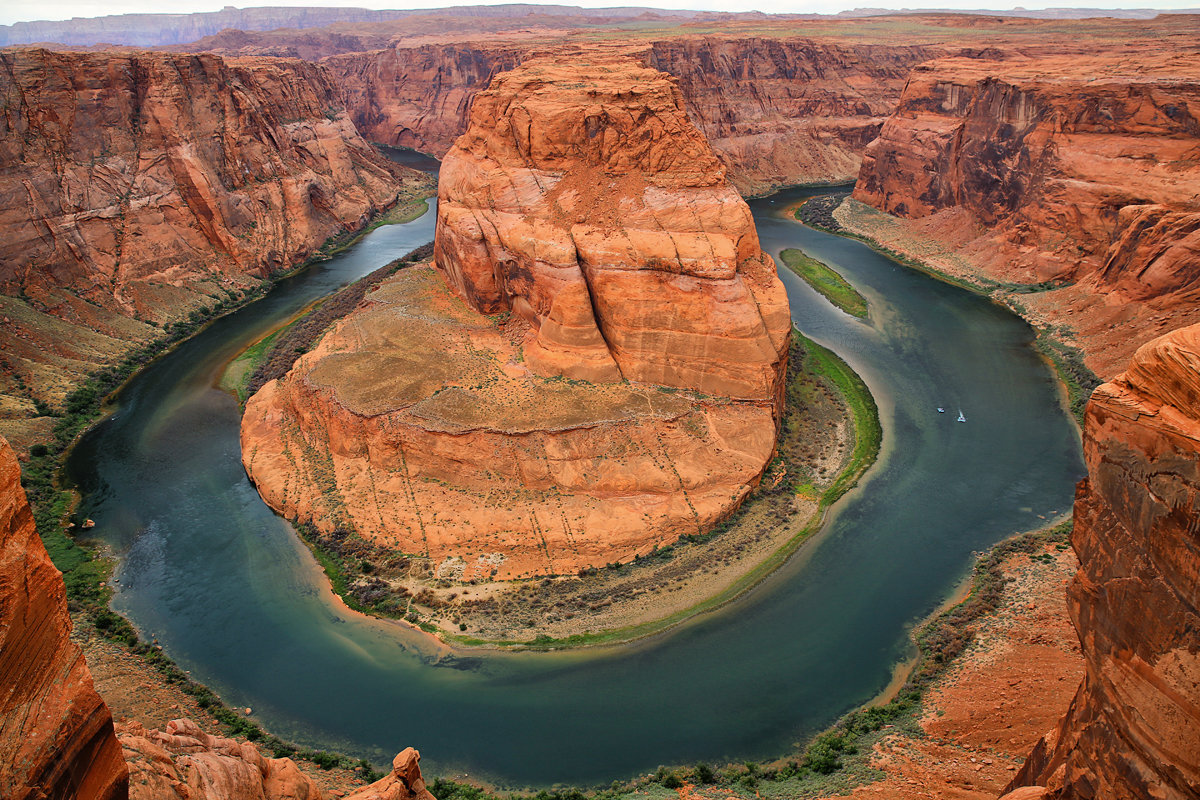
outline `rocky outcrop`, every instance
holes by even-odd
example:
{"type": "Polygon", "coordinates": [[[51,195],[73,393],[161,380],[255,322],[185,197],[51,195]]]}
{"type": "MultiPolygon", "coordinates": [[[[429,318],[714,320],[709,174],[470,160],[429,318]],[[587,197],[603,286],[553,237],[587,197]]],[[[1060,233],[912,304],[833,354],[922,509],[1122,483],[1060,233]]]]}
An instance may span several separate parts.
{"type": "Polygon", "coordinates": [[[984,59],[946,58],[916,67],[897,108],[867,152],[853,197],[890,213],[917,219],[960,208],[982,227],[975,256],[1001,278],[1033,282],[1048,280],[1087,281],[1099,291],[1115,293],[1134,301],[1172,294],[1195,298],[1200,289],[1200,193],[1200,121],[1200,57],[1183,55],[1131,60],[1123,56],[984,59]]]}
{"type": "Polygon", "coordinates": [[[627,380],[693,389],[728,398],[769,399],[778,395],[790,322],[787,300],[771,259],[761,252],[749,209],[725,178],[724,167],[686,116],[678,87],[663,74],[620,59],[559,67],[556,60],[536,59],[500,76],[474,101],[470,128],[445,157],[440,176],[435,262],[456,292],[481,313],[514,312],[534,327],[522,354],[536,374],[596,381],[627,380]]]}
{"type": "Polygon", "coordinates": [[[0,795],[11,800],[38,800],[49,797],[71,797],[83,800],[119,800],[127,795],[128,775],[108,710],[95,690],[79,647],[69,640],[71,624],[67,609],[64,584],[36,532],[31,511],[20,483],[20,467],[8,443],[0,438],[0,795]]]}
{"type": "MultiPolygon", "coordinates": [[[[120,741],[130,768],[130,800],[325,800],[327,794],[290,759],[264,757],[253,744],[205,734],[192,720],[179,719],[168,722],[166,731],[148,730],[136,723],[124,723],[119,730],[120,741]]],[[[345,800],[433,800],[421,776],[418,751],[408,748],[395,757],[392,771],[382,779],[347,795],[345,800]]]]}
{"type": "Polygon", "coordinates": [[[703,533],[732,511],[757,482],[773,450],[790,322],[787,300],[769,259],[761,253],[748,209],[723,176],[723,167],[683,112],[677,89],[666,76],[621,59],[560,66],[536,59],[499,78],[475,102],[472,126],[442,166],[436,251],[437,268],[409,267],[368,295],[364,306],[341,322],[281,380],[269,383],[248,402],[242,425],[243,462],[265,500],[284,515],[312,524],[336,541],[355,534],[389,549],[430,559],[438,575],[461,578],[565,574],[630,558],[685,535],[703,533]]]}
{"type": "Polygon", "coordinates": [[[1086,659],[1086,675],[1064,719],[1036,747],[1010,788],[1032,785],[1045,787],[1041,795],[1025,789],[1032,798],[1197,798],[1200,794],[1200,549],[1197,544],[1200,510],[1200,325],[1164,335],[1139,349],[1125,374],[1096,390],[1086,412],[1084,439],[1088,476],[1078,487],[1072,541],[1082,564],[1068,591],[1068,604],[1086,659]]]}
{"type": "Polygon", "coordinates": [[[62,53],[29,49],[0,52],[0,92],[7,112],[0,126],[0,225],[8,234],[0,244],[0,304],[4,317],[0,341],[7,390],[57,404],[79,376],[115,359],[131,343],[159,336],[158,325],[230,297],[310,255],[330,237],[361,226],[372,212],[395,202],[399,192],[426,185],[426,178],[383,159],[358,135],[343,108],[340,93],[323,68],[302,61],[258,60],[225,61],[212,55],[171,55],[144,52],[62,53]]]}
{"type": "MultiPolygon", "coordinates": [[[[820,44],[804,39],[715,37],[666,39],[646,45],[624,45],[619,48],[651,67],[677,76],[688,113],[728,167],[730,180],[743,192],[756,193],[785,184],[848,180],[857,174],[863,151],[896,103],[911,65],[945,53],[934,47],[820,44]]],[[[555,48],[551,41],[524,41],[396,47],[375,52],[340,55],[322,61],[348,90],[348,107],[358,128],[372,141],[414,148],[441,157],[467,128],[471,98],[496,74],[555,48]]]]}

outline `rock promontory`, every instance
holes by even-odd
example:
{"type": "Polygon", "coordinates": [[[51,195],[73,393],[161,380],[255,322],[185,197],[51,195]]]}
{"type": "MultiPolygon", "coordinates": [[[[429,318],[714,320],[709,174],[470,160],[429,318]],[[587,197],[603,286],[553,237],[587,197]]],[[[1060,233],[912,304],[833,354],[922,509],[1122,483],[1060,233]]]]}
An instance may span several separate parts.
{"type": "Polygon", "coordinates": [[[243,462],[263,497],[277,510],[335,537],[358,536],[389,549],[430,559],[439,576],[458,577],[561,574],[632,558],[685,535],[703,533],[730,513],[757,483],[773,451],[791,322],[786,296],[770,259],[761,252],[749,210],[724,177],[724,169],[686,114],[672,79],[626,59],[597,59],[568,66],[535,59],[498,78],[476,98],[472,127],[445,158],[440,186],[435,266],[411,266],[381,284],[282,379],[269,383],[248,402],[242,428],[243,462]]]}
{"type": "Polygon", "coordinates": [[[1193,798],[1200,795],[1200,580],[1200,551],[1197,540],[1200,516],[1200,326],[1190,326],[1142,345],[1124,374],[1096,390],[1085,414],[1084,447],[1089,474],[1077,491],[1072,539],[1081,566],[1068,591],[1068,608],[1080,639],[1086,666],[1085,678],[1061,723],[1038,744],[1010,788],[1039,785],[1044,791],[1025,796],[1052,798],[1193,798]]]}

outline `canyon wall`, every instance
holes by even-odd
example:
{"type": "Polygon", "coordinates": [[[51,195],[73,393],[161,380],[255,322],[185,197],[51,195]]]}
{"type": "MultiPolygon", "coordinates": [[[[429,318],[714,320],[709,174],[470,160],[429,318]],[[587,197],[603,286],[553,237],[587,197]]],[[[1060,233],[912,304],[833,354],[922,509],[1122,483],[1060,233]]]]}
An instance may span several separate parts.
{"type": "MultiPolygon", "coordinates": [[[[877,134],[884,118],[893,109],[912,65],[945,53],[941,47],[822,44],[800,39],[711,37],[666,39],[645,44],[600,44],[592,49],[619,49],[649,66],[678,77],[688,113],[729,168],[729,178],[743,193],[761,193],[773,187],[794,183],[850,180],[857,173],[863,149],[877,134]]],[[[352,117],[365,137],[374,141],[417,149],[442,157],[467,126],[471,99],[495,75],[528,58],[558,50],[553,41],[534,38],[525,41],[397,47],[374,52],[335,56],[322,61],[346,88],[352,117]]]]}
{"type": "Polygon", "coordinates": [[[889,213],[916,221],[921,235],[945,242],[982,276],[1004,282],[1073,284],[1070,290],[1029,302],[1048,306],[1047,319],[1079,327],[1084,349],[1112,349],[1094,363],[1099,372],[1111,376],[1139,344],[1163,331],[1150,318],[1162,312],[1195,307],[1200,287],[1200,56],[1163,47],[1158,54],[1070,55],[1034,58],[945,58],[915,67],[896,110],[867,151],[853,198],[889,213]],[[1121,341],[1104,342],[1115,326],[1122,326],[1121,341]],[[1080,319],[1066,318],[1063,308],[1073,304],[1080,319]]]}
{"type": "Polygon", "coordinates": [[[475,102],[471,129],[448,154],[442,169],[434,268],[416,265],[383,282],[282,379],[269,383],[248,402],[242,425],[242,461],[265,500],[284,515],[311,524],[337,544],[353,534],[384,548],[429,559],[437,576],[461,579],[561,574],[630,559],[686,535],[702,534],[730,513],[757,483],[774,448],[790,322],[786,295],[769,258],[761,252],[748,208],[724,177],[724,169],[686,114],[671,78],[619,57],[569,63],[535,59],[498,78],[475,102]]]}
{"type": "Polygon", "coordinates": [[[0,245],[0,297],[4,389],[15,403],[58,402],[80,376],[117,358],[130,343],[153,338],[162,324],[235,295],[310,255],[330,237],[361,226],[371,213],[426,184],[427,178],[386,161],[358,135],[326,70],[310,63],[267,59],[227,61],[215,56],[129,52],[84,54],[27,49],[0,52],[0,91],[7,112],[0,124],[0,225],[8,234],[0,245]]]}
{"type": "Polygon", "coordinates": [[[0,437],[0,796],[10,800],[38,800],[49,797],[70,797],[85,800],[120,800],[128,792],[128,775],[108,709],[95,691],[80,648],[69,640],[70,624],[63,581],[35,530],[33,516],[20,483],[20,467],[9,444],[0,437]]]}
{"type": "Polygon", "coordinates": [[[1089,476],[1078,486],[1072,542],[1082,564],[1068,591],[1068,608],[1082,643],[1086,675],[1063,721],[1037,746],[1010,787],[1041,786],[1045,791],[1027,790],[1020,797],[1176,800],[1200,796],[1200,530],[1200,325],[1170,333],[1139,348],[1126,373],[1097,389],[1087,409],[1083,441],[1089,476]]]}

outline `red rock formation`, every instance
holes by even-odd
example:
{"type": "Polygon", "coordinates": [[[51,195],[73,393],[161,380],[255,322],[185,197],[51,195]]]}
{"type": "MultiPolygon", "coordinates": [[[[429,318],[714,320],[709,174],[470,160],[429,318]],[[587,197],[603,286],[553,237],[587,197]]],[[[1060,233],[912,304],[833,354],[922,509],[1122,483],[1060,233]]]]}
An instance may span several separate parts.
{"type": "Polygon", "coordinates": [[[1127,799],[1152,797],[1167,800],[1200,797],[1200,547],[1196,536],[1200,523],[1200,325],[1173,332],[1141,347],[1124,375],[1096,390],[1086,412],[1084,446],[1089,475],[1078,487],[1072,541],[1082,564],[1068,592],[1068,604],[1086,659],[1086,676],[1059,727],[1039,743],[1010,788],[1033,784],[1045,787],[1043,797],[1127,799]]]}
{"type": "Polygon", "coordinates": [[[268,384],[248,402],[242,425],[243,462],[266,502],[336,537],[352,532],[391,549],[430,558],[441,575],[460,577],[559,574],[631,558],[687,534],[703,532],[731,512],[757,482],[773,449],[790,321],[787,300],[769,259],[761,253],[748,209],[724,178],[723,167],[682,111],[677,90],[666,76],[625,60],[572,63],[569,68],[534,60],[499,78],[476,100],[472,129],[447,157],[442,170],[436,260],[447,281],[471,302],[468,308],[429,267],[413,267],[386,281],[279,380],[268,384]]]}
{"type": "MultiPolygon", "coordinates": [[[[253,744],[205,734],[192,720],[181,719],[169,721],[166,731],[148,730],[136,723],[122,724],[118,735],[130,768],[130,800],[325,800],[326,794],[288,758],[270,758],[262,756],[253,744]]],[[[419,752],[408,747],[394,758],[392,772],[381,780],[347,795],[346,800],[434,800],[424,785],[419,766],[419,752]]]]}
{"type": "Polygon", "coordinates": [[[556,59],[535,59],[498,77],[474,101],[470,128],[445,157],[440,178],[435,261],[453,288],[481,313],[515,312],[534,327],[523,354],[535,373],[595,381],[629,380],[695,389],[720,396],[765,399],[777,396],[790,322],[787,300],[770,259],[761,252],[750,211],[726,179],[723,167],[698,130],[689,123],[678,88],[663,74],[623,60],[562,64],[556,59]]]}
{"type": "Polygon", "coordinates": [[[919,219],[954,207],[965,210],[983,229],[978,255],[998,277],[1034,282],[1049,279],[1088,281],[1100,292],[1116,291],[1128,299],[1143,300],[1170,293],[1200,297],[1200,193],[1200,128],[1196,116],[1200,111],[1200,57],[1168,54],[1149,58],[1060,56],[1053,58],[988,60],[947,57],[915,68],[897,108],[866,155],[853,197],[890,213],[919,219]]]}
{"type": "Polygon", "coordinates": [[[127,795],[128,776],[108,709],[95,691],[80,649],[69,640],[70,626],[63,581],[35,531],[32,514],[20,483],[20,467],[7,442],[0,438],[0,796],[10,800],[34,800],[57,797],[104,800],[119,800],[127,795]]]}
{"type": "Polygon", "coordinates": [[[383,159],[357,133],[342,108],[340,93],[321,67],[298,61],[247,60],[227,62],[213,55],[169,55],[143,52],[65,53],[26,49],[0,52],[0,92],[7,112],[0,126],[0,228],[8,233],[0,244],[0,300],[0,391],[58,404],[82,374],[117,359],[129,345],[161,334],[154,326],[211,304],[311,255],[330,236],[361,226],[370,214],[428,179],[383,159]]]}
{"type": "MultiPolygon", "coordinates": [[[[946,52],[936,47],[819,44],[808,40],[733,37],[675,38],[642,45],[625,45],[622,49],[654,68],[677,76],[689,115],[728,166],[730,179],[741,190],[755,194],[784,184],[847,180],[857,173],[863,149],[875,137],[885,116],[893,109],[911,65],[946,52]]],[[[347,105],[356,124],[369,140],[418,149],[441,157],[467,128],[471,97],[487,85],[492,76],[554,46],[548,41],[430,45],[337,56],[322,61],[347,89],[347,105]]]]}

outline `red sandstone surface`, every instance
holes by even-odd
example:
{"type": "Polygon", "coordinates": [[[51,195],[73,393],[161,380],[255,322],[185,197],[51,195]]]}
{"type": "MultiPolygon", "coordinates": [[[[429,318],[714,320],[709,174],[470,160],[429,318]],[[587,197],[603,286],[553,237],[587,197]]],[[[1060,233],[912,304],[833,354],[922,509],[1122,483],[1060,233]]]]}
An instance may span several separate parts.
{"type": "Polygon", "coordinates": [[[160,334],[156,326],[240,291],[312,254],[328,237],[361,226],[371,212],[393,203],[402,189],[426,180],[380,157],[358,134],[345,112],[338,89],[323,68],[300,60],[226,60],[210,55],[174,55],[134,51],[114,53],[56,53],[38,48],[0,51],[0,90],[7,112],[0,129],[0,227],[7,233],[0,246],[0,350],[3,354],[4,414],[32,411],[32,398],[56,404],[83,373],[114,360],[131,344],[160,334]]]}
{"type": "Polygon", "coordinates": [[[761,253],[748,208],[724,178],[720,163],[684,113],[671,79],[627,59],[574,63],[569,69],[537,60],[499,78],[476,100],[473,126],[447,157],[442,173],[436,253],[437,268],[413,267],[386,281],[281,380],[268,384],[248,402],[242,428],[243,463],[265,499],[276,509],[335,536],[353,532],[398,551],[432,559],[439,573],[457,577],[559,574],[631,558],[687,534],[704,532],[730,513],[757,482],[773,450],[790,322],[787,299],[769,258],[761,253]]]}
{"type": "Polygon", "coordinates": [[[1074,284],[1028,302],[1051,322],[1072,324],[1097,371],[1110,377],[1138,345],[1161,331],[1152,318],[1195,306],[1200,293],[1200,109],[1200,56],[1166,49],[1155,53],[1024,58],[1015,54],[993,59],[945,58],[915,68],[897,108],[867,152],[853,197],[887,212],[919,221],[921,235],[942,240],[981,275],[1022,284],[1050,281],[1074,284]],[[1120,326],[1120,336],[1107,335],[1112,326],[1120,326]]]}
{"type": "MultiPolygon", "coordinates": [[[[253,744],[206,734],[190,719],[177,719],[168,723],[165,731],[148,730],[136,723],[124,723],[119,730],[120,743],[130,767],[130,800],[324,800],[328,795],[290,759],[264,757],[253,744]]],[[[419,767],[420,754],[411,747],[394,757],[392,771],[377,782],[347,794],[344,800],[433,800],[426,789],[419,767]]]]}
{"type": "Polygon", "coordinates": [[[10,800],[38,800],[49,797],[76,797],[82,800],[120,800],[127,790],[128,775],[113,728],[111,716],[96,691],[79,647],[69,641],[70,623],[63,582],[35,530],[32,513],[20,484],[20,467],[8,443],[0,437],[0,796],[10,800]]]}
{"type": "Polygon", "coordinates": [[[1140,348],[1124,374],[1097,389],[1087,409],[1083,441],[1089,476],[1078,487],[1072,541],[1082,564],[1067,593],[1069,609],[1083,647],[1087,673],[1064,719],[1037,745],[1012,787],[1039,785],[1046,791],[1029,797],[1065,798],[1193,798],[1200,795],[1200,560],[1197,550],[1197,510],[1200,506],[1200,325],[1166,334],[1140,348]]]}

